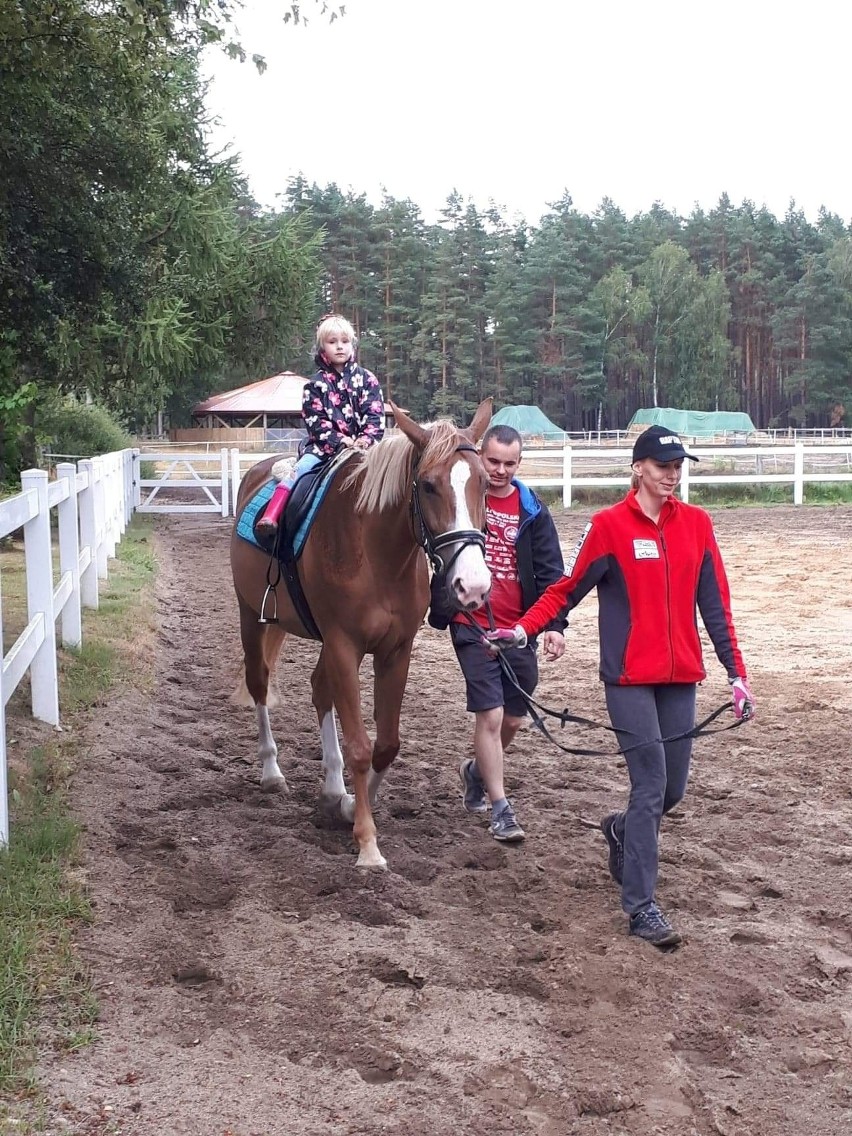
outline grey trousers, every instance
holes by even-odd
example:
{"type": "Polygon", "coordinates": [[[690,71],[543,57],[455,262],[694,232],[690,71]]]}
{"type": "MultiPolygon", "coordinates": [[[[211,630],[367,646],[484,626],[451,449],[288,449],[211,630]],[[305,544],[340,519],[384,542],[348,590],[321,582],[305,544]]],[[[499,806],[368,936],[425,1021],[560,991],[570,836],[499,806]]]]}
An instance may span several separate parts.
{"type": "Polygon", "coordinates": [[[688,780],[692,743],[692,738],[664,744],[656,740],[692,729],[695,724],[696,684],[621,686],[607,684],[605,688],[607,708],[622,749],[644,739],[649,742],[625,754],[631,786],[627,810],[616,817],[613,829],[625,848],[621,906],[629,915],[639,911],[654,901],[658,872],[658,838],[661,818],[683,798],[688,780]]]}

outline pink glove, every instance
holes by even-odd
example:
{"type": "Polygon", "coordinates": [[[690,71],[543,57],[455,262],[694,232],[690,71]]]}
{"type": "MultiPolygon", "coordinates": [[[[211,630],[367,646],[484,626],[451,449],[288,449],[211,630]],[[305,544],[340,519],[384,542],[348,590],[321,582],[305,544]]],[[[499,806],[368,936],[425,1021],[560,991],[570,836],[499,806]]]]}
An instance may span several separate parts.
{"type": "Polygon", "coordinates": [[[754,699],[747,681],[744,677],[738,677],[731,683],[735,717],[739,720],[747,720],[754,717],[754,699]]]}
{"type": "Polygon", "coordinates": [[[485,633],[485,637],[495,650],[501,650],[509,648],[524,648],[527,644],[527,635],[522,626],[518,625],[514,629],[500,628],[485,633]]]}

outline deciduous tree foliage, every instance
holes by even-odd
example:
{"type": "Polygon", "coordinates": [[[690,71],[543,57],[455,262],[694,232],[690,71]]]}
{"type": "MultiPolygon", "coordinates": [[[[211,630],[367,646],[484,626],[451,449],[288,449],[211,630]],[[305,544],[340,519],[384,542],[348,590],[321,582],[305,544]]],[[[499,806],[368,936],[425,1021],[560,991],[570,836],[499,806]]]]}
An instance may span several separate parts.
{"type": "Polygon", "coordinates": [[[97,400],[121,412],[132,427],[143,424],[177,392],[203,376],[209,390],[225,372],[285,360],[292,341],[304,336],[317,279],[316,238],[294,217],[261,217],[248,198],[235,162],[212,159],[203,140],[204,109],[197,54],[206,43],[225,39],[234,5],[227,3],[133,0],[13,0],[0,6],[0,462],[16,466],[32,461],[40,390],[57,389],[97,400]]]}

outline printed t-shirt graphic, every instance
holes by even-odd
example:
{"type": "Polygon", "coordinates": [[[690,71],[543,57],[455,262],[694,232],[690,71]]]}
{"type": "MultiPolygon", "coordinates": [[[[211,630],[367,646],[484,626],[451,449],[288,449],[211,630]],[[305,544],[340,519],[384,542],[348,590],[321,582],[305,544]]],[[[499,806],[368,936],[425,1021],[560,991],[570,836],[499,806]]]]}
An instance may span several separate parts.
{"type": "MultiPolygon", "coordinates": [[[[524,613],[522,586],[519,578],[515,545],[518,534],[520,519],[520,493],[515,487],[507,497],[486,496],[486,560],[492,575],[492,586],[490,601],[495,626],[514,626],[524,613]]],[[[489,627],[487,611],[484,607],[469,614],[482,627],[489,627]]],[[[466,621],[466,617],[456,615],[455,622],[466,621]]]]}

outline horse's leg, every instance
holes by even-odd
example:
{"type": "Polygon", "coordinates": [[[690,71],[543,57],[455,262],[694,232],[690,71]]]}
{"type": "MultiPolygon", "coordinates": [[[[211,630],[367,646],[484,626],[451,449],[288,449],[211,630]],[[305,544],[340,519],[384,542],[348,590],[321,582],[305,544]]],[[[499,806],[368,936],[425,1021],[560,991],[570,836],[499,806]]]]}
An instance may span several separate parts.
{"type": "Polygon", "coordinates": [[[344,759],[352,777],[355,800],[353,834],[359,846],[358,867],[384,869],[388,864],[378,848],[375,824],[372,815],[367,782],[371,761],[371,745],[361,714],[359,677],[358,672],[364,651],[359,653],[350,641],[342,637],[327,637],[323,649],[324,669],[342,730],[344,759]]]}
{"type": "Polygon", "coordinates": [[[277,624],[259,624],[255,613],[240,600],[240,631],[244,654],[246,687],[254,702],[258,729],[258,751],[262,764],[261,789],[269,790],[286,788],[286,782],[277,761],[278,751],[271,729],[267,703],[270,675],[286,634],[277,624]]]}
{"type": "Polygon", "coordinates": [[[322,761],[325,777],[322,795],[324,802],[329,806],[339,806],[344,819],[352,824],[354,817],[354,797],[347,793],[343,777],[344,761],[339,741],[331,691],[324,665],[324,648],[311,676],[312,698],[319,722],[322,750],[322,761]]]}
{"type": "Polygon", "coordinates": [[[376,736],[368,785],[370,804],[374,808],[384,775],[396,757],[400,748],[399,725],[401,707],[408,676],[412,642],[407,641],[388,655],[374,657],[374,714],[376,725],[376,736]]]}

